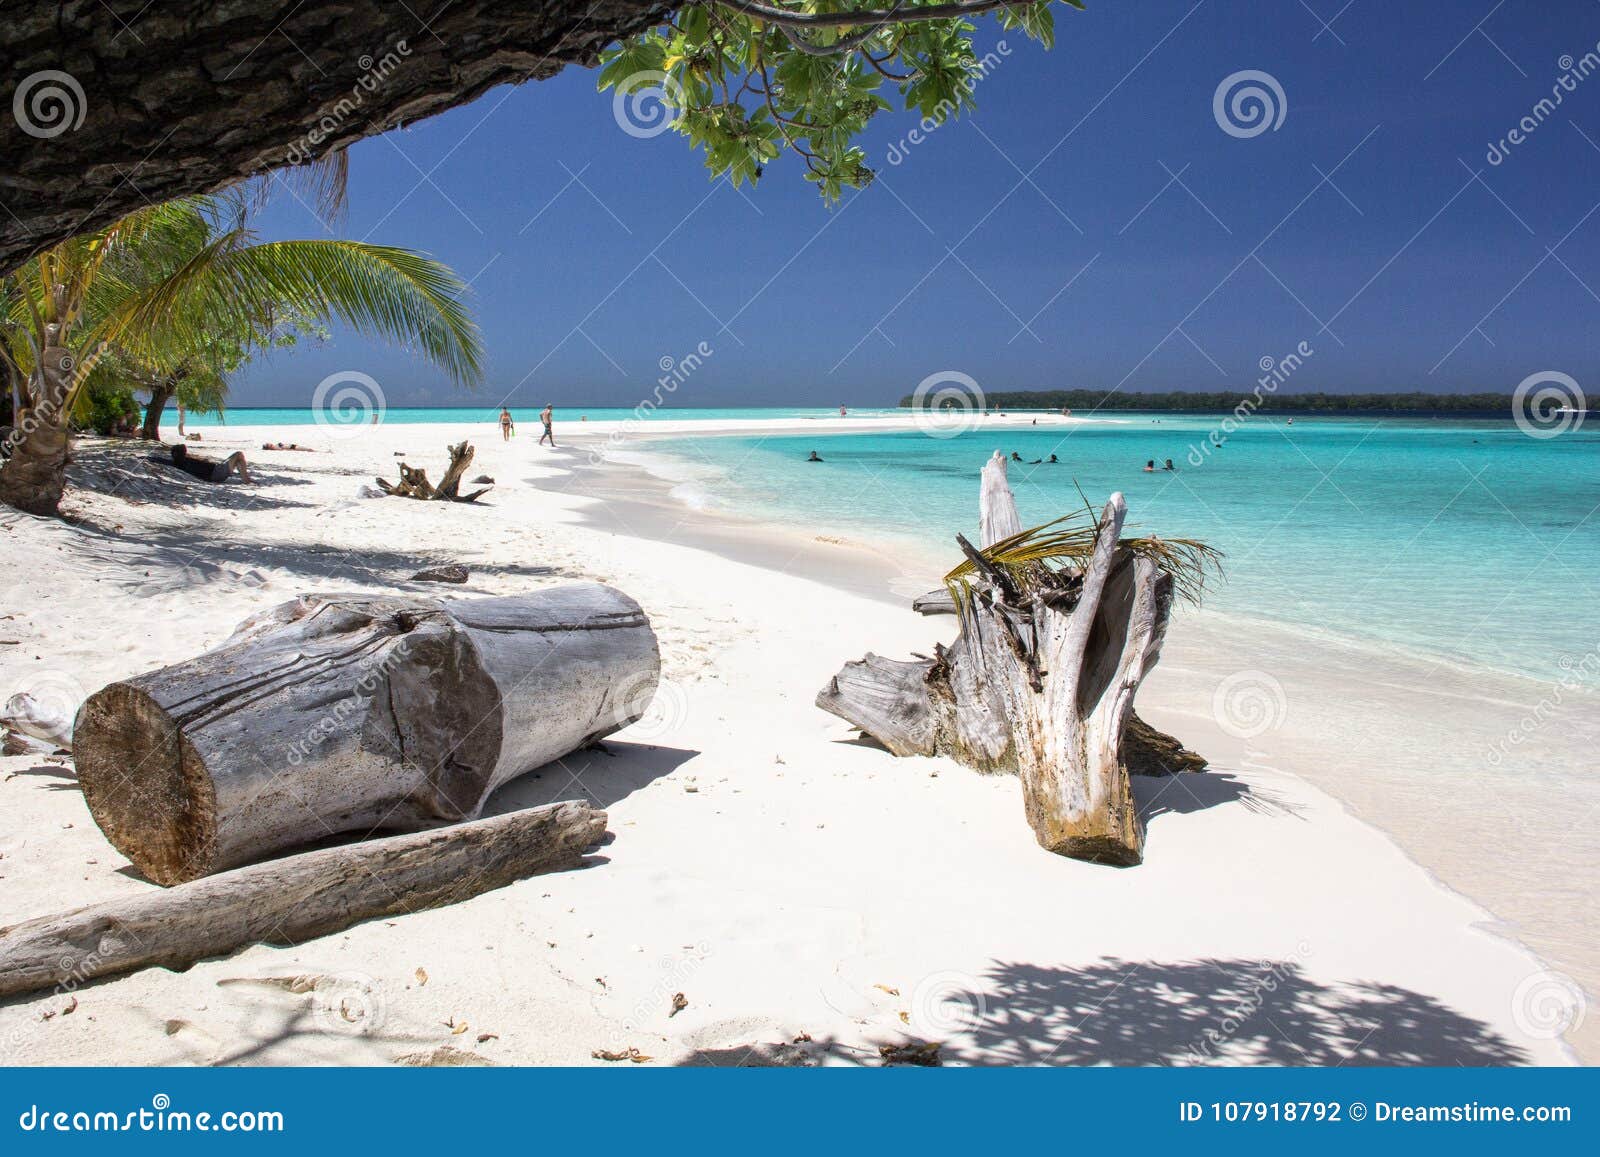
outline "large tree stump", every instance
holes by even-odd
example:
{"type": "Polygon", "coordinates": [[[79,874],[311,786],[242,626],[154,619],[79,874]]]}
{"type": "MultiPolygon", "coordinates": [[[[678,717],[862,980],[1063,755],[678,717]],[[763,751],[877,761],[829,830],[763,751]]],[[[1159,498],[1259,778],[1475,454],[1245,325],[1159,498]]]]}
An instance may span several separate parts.
{"type": "Polygon", "coordinates": [[[607,814],[580,801],[566,801],[419,834],[402,835],[304,853],[156,891],[117,899],[0,929],[0,998],[49,987],[73,988],[95,978],[157,965],[177,970],[254,943],[291,945],[346,929],[361,920],[415,912],[464,900],[537,873],[576,866],[605,833],[607,814]]]}
{"type": "Polygon", "coordinates": [[[635,602],[613,588],[586,582],[513,597],[450,601],[405,597],[305,596],[248,619],[221,647],[182,663],[110,685],[90,697],[79,711],[73,740],[78,776],[91,812],[109,840],[147,877],[164,885],[190,880],[339,833],[422,829],[478,816],[487,796],[502,784],[617,730],[641,716],[658,686],[660,654],[647,617],[635,602]]]}
{"type": "MultiPolygon", "coordinates": [[[[1017,774],[1022,784],[1026,816],[1040,845],[1059,854],[1100,863],[1131,865],[1141,862],[1144,835],[1120,747],[1136,689],[1159,655],[1173,596],[1173,581],[1155,562],[1118,544],[1127,509],[1122,494],[1114,494],[1100,513],[1093,550],[1084,569],[1065,589],[1018,592],[992,567],[987,582],[960,605],[947,594],[923,596],[916,606],[925,613],[956,613],[961,633],[951,648],[935,647],[935,658],[901,661],[871,655],[845,666],[817,696],[817,705],[853,724],[898,756],[946,754],[980,771],[1017,774]]],[[[984,471],[980,501],[985,548],[1021,530],[1002,455],[996,454],[984,471]]],[[[983,557],[956,537],[981,565],[983,557]]]]}
{"type": "Polygon", "coordinates": [[[492,484],[465,495],[459,493],[460,484],[475,455],[475,450],[468,441],[464,441],[446,448],[451,460],[438,486],[431,485],[424,469],[411,467],[403,461],[398,466],[401,481],[395,485],[380,477],[374,480],[386,494],[425,500],[442,500],[472,503],[493,488],[492,484]]]}

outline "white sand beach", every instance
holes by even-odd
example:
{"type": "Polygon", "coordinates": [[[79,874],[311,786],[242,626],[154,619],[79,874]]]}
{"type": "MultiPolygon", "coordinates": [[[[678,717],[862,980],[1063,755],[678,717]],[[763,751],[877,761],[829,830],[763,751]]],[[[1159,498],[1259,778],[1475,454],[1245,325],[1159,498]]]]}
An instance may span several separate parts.
{"type": "MultiPolygon", "coordinates": [[[[1141,714],[1212,760],[1209,772],[1137,781],[1149,828],[1145,864],[1125,871],[1056,858],[1033,843],[1014,779],[979,776],[946,759],[895,759],[813,705],[814,694],[847,659],[929,650],[955,623],[915,616],[903,595],[938,582],[927,562],[670,505],[658,480],[622,461],[568,484],[615,427],[566,423],[553,454],[526,429],[511,443],[484,426],[384,425],[341,437],[318,427],[204,429],[203,453],[247,452],[260,484],[208,486],[143,463],[148,444],[81,443],[76,472],[96,471],[117,493],[72,488],[62,506],[71,523],[0,513],[9,589],[0,621],[0,697],[26,688],[68,698],[216,645],[246,616],[305,592],[338,590],[454,597],[518,593],[577,578],[613,583],[643,604],[661,641],[664,681],[649,715],[615,737],[502,788],[490,811],[585,797],[607,808],[613,838],[584,869],[535,877],[447,908],[362,925],[291,949],[257,946],[174,973],[160,969],[0,1004],[0,1061],[9,1064],[594,1064],[593,1051],[636,1049],[653,1064],[877,1064],[880,1045],[937,1040],[946,1064],[1563,1064],[1600,1058],[1593,1028],[1561,1040],[1536,1015],[1551,966],[1313,780],[1290,773],[1318,754],[1288,741],[1270,763],[1211,719],[1210,690],[1248,645],[1211,632],[1201,617],[1175,621],[1163,663],[1138,700],[1141,714]],[[477,506],[357,496],[404,457],[438,475],[446,444],[469,436],[496,488],[477,506]],[[465,587],[412,583],[415,570],[448,561],[471,569],[465,587]],[[327,978],[299,995],[272,981],[287,975],[327,978]],[[266,441],[299,441],[314,453],[261,451],[266,441]]],[[[66,761],[0,757],[0,925],[150,888],[98,832],[66,761]]],[[[1357,795],[1387,781],[1373,751],[1335,752],[1357,795]]]]}

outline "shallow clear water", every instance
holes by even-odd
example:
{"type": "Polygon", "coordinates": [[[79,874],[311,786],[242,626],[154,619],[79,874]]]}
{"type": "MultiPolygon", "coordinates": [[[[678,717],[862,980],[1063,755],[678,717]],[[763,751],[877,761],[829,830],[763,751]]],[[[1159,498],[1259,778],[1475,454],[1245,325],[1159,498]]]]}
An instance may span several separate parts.
{"type": "Polygon", "coordinates": [[[1206,453],[1217,419],[1145,414],[1079,426],[984,430],[938,439],[919,432],[671,438],[649,443],[686,466],[685,498],[855,537],[938,550],[955,564],[954,531],[975,529],[979,472],[992,451],[1018,452],[1026,461],[1058,454],[1060,465],[1011,464],[1010,477],[1025,524],[1041,523],[1082,505],[1079,489],[1097,506],[1115,489],[1127,494],[1130,524],[1145,533],[1201,538],[1227,552],[1227,578],[1207,600],[1215,609],[1270,617],[1315,632],[1551,679],[1563,677],[1600,643],[1592,610],[1600,562],[1600,437],[1600,430],[1578,429],[1547,440],[1535,439],[1505,421],[1329,419],[1250,420],[1206,453]],[[1142,472],[1150,459],[1173,459],[1176,471],[1142,472]],[[804,461],[813,448],[826,460],[821,465],[804,461]]]}

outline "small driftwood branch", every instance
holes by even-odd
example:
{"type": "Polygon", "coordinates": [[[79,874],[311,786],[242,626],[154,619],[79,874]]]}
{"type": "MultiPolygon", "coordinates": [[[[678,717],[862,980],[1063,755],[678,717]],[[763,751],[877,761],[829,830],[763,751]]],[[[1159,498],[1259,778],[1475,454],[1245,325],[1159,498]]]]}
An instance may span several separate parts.
{"type": "Polygon", "coordinates": [[[74,987],[94,979],[154,966],[178,970],[252,944],[291,945],[339,932],[367,919],[411,913],[456,903],[538,873],[577,866],[606,831],[607,814],[580,801],[566,801],[439,829],[318,850],[231,871],[164,890],[154,890],[0,928],[0,998],[52,987],[74,987]]]}
{"type": "MultiPolygon", "coordinates": [[[[1140,721],[1130,761],[1123,756],[1135,691],[1159,655],[1173,598],[1173,579],[1152,560],[1119,543],[1127,509],[1122,495],[1114,494],[1100,513],[1094,544],[1082,571],[1057,587],[1032,587],[1026,592],[958,534],[958,543],[979,573],[971,595],[957,602],[947,591],[922,596],[913,605],[924,614],[957,614],[962,633],[951,647],[936,647],[935,658],[901,661],[871,655],[845,666],[817,696],[817,705],[855,725],[897,755],[946,754],[980,771],[1016,774],[1022,782],[1025,813],[1039,843],[1052,852],[1094,862],[1130,865],[1142,860],[1144,833],[1129,783],[1130,771],[1203,766],[1205,761],[1140,721]]],[[[979,500],[984,548],[1022,532],[1002,456],[997,453],[985,468],[979,500]]]]}
{"type": "Polygon", "coordinates": [[[461,481],[475,456],[475,449],[464,439],[460,444],[447,447],[450,459],[445,473],[437,487],[430,483],[424,469],[411,467],[403,461],[398,465],[400,483],[393,484],[382,478],[376,478],[376,485],[387,494],[424,500],[441,500],[461,502],[473,502],[494,487],[490,485],[464,495],[459,492],[461,481]]]}

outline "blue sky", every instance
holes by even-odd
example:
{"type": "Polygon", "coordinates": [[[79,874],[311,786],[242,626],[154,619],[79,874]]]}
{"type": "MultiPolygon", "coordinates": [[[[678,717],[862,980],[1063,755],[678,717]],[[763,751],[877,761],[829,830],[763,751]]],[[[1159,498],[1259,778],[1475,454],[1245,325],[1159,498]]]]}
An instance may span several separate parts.
{"type": "MultiPolygon", "coordinates": [[[[941,126],[892,165],[885,158],[917,123],[913,113],[883,113],[864,144],[881,180],[829,209],[786,157],[752,190],[710,183],[700,157],[675,133],[640,140],[623,131],[589,70],[487,94],[471,105],[353,147],[347,236],[427,250],[470,278],[490,357],[486,385],[467,396],[407,354],[337,332],[327,346],[279,353],[240,376],[233,405],[304,405],[324,375],[354,369],[378,379],[391,405],[633,405],[653,389],[661,364],[707,344],[713,353],[675,395],[676,405],[890,405],[936,371],[967,373],[985,389],[1249,389],[1264,358],[1279,359],[1305,341],[1312,352],[1283,390],[1509,390],[1530,373],[1558,369],[1591,386],[1600,338],[1600,71],[1584,80],[1496,165],[1486,156],[1587,51],[1600,52],[1600,2],[1533,0],[1380,3],[1376,0],[1090,0],[1089,12],[1058,11],[1058,45],[1049,53],[1017,35],[978,89],[979,112],[941,126]],[[1253,136],[1229,135],[1214,117],[1213,98],[1224,79],[1245,69],[1269,73],[1284,93],[1282,124],[1253,136]]],[[[309,210],[281,196],[260,220],[269,237],[326,235],[309,210]]],[[[993,49],[999,30],[984,20],[982,46],[993,49]]]]}

